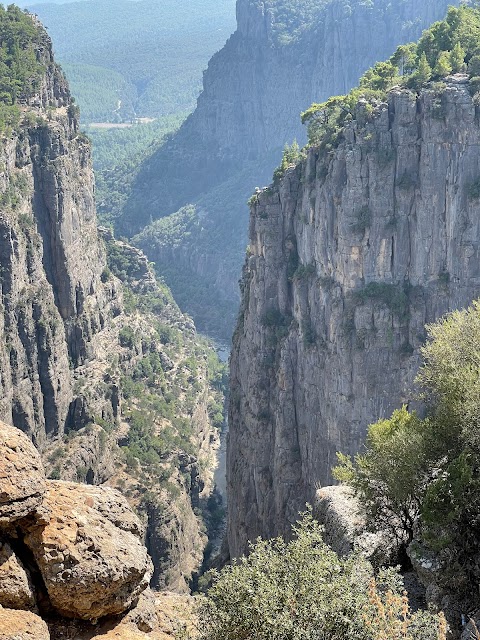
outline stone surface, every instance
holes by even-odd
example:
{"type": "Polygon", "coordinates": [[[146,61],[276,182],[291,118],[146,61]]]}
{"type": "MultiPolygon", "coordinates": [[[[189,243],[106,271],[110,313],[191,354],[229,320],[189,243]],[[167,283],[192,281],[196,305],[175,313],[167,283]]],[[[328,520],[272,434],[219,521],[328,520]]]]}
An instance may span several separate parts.
{"type": "Polygon", "coordinates": [[[46,488],[45,483],[45,476],[40,456],[37,450],[24,434],[16,428],[0,422],[0,526],[14,521],[27,515],[41,505],[46,488]]]}
{"type": "Polygon", "coordinates": [[[121,613],[133,605],[148,584],[151,573],[151,563],[143,543],[143,527],[119,492],[103,487],[93,487],[58,481],[49,481],[45,502],[51,513],[50,522],[45,526],[34,526],[25,537],[25,542],[33,553],[53,606],[58,613],[64,616],[92,620],[103,616],[121,613]]]}
{"type": "Polygon", "coordinates": [[[10,545],[6,542],[0,542],[0,605],[7,608],[16,609],[33,610],[35,607],[35,596],[30,576],[21,560],[15,553],[10,545]]]}
{"type": "Polygon", "coordinates": [[[30,612],[7,609],[0,606],[0,640],[50,640],[50,635],[46,623],[38,616],[30,612]]]}
{"type": "Polygon", "coordinates": [[[317,491],[313,505],[313,515],[324,527],[325,542],[338,554],[342,556],[348,555],[354,551],[362,554],[377,567],[396,563],[399,543],[394,538],[386,532],[368,532],[365,514],[360,504],[349,487],[341,486],[328,486],[317,491]]]}
{"type": "Polygon", "coordinates": [[[190,596],[183,596],[168,592],[155,594],[152,599],[152,594],[147,591],[140,599],[139,605],[124,616],[102,620],[94,625],[77,620],[52,620],[49,624],[51,636],[51,640],[101,640],[174,640],[180,638],[179,633],[183,629],[188,629],[191,638],[197,638],[196,620],[196,603],[194,598],[190,596]],[[145,606],[147,602],[149,624],[145,627],[145,606]],[[144,621],[139,623],[139,617],[144,621]],[[141,610],[140,616],[137,609],[141,610]]]}
{"type": "Polygon", "coordinates": [[[480,175],[480,141],[479,112],[463,79],[455,78],[441,92],[425,91],[418,97],[405,90],[394,90],[368,121],[360,104],[356,119],[346,127],[343,141],[329,154],[312,147],[306,160],[288,171],[280,184],[257,193],[251,211],[249,254],[243,275],[243,300],[231,356],[228,463],[229,544],[233,557],[246,551],[247,540],[287,533],[306,503],[312,501],[318,486],[329,484],[337,450],[352,455],[362,446],[368,425],[406,403],[415,408],[414,378],[420,362],[419,349],[425,337],[425,326],[451,309],[464,307],[480,295],[480,202],[470,192],[480,175]]]}

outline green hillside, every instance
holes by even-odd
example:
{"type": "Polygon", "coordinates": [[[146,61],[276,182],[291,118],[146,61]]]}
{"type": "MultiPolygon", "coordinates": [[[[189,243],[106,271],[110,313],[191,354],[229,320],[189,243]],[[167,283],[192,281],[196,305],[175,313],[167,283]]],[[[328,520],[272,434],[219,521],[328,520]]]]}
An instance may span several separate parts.
{"type": "Polygon", "coordinates": [[[179,3],[174,0],[118,0],[83,0],[62,4],[30,4],[29,9],[38,15],[47,28],[54,43],[57,59],[65,68],[74,94],[81,108],[83,122],[128,120],[134,117],[159,117],[192,110],[201,87],[202,72],[214,52],[222,46],[235,27],[235,0],[193,0],[188,3],[179,3]]]}

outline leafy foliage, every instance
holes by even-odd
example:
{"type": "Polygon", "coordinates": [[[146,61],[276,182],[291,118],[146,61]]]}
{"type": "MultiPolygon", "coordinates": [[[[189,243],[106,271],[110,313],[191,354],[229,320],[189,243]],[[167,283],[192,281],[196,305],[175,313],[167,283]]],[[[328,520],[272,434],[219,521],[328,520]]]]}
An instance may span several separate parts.
{"type": "Polygon", "coordinates": [[[365,451],[353,460],[346,456],[339,455],[340,465],[334,470],[337,478],[352,485],[365,505],[370,516],[393,526],[401,524],[408,543],[417,534],[440,554],[449,570],[445,572],[445,586],[454,588],[468,600],[480,577],[478,568],[472,560],[480,551],[480,301],[465,310],[453,312],[438,322],[427,327],[428,339],[422,350],[424,361],[417,380],[423,391],[423,397],[430,408],[428,416],[422,420],[405,409],[395,412],[389,420],[383,420],[370,427],[365,451]]]}
{"type": "Polygon", "coordinates": [[[45,37],[45,33],[41,27],[35,23],[32,17],[13,5],[9,5],[6,9],[0,4],[0,131],[16,124],[19,120],[19,111],[16,105],[20,102],[27,100],[39,88],[41,79],[45,71],[45,66],[37,60],[37,51],[45,37]]]}
{"type": "Polygon", "coordinates": [[[477,76],[479,65],[474,62],[480,51],[480,9],[464,5],[457,8],[450,7],[445,19],[436,23],[429,29],[425,31],[417,44],[401,45],[389,60],[376,64],[364,74],[360,81],[359,86],[347,95],[334,97],[321,104],[314,104],[302,114],[302,121],[308,125],[309,144],[326,146],[340,141],[345,123],[358,115],[359,100],[364,111],[367,102],[367,109],[372,113],[377,105],[386,98],[387,92],[396,85],[418,91],[431,80],[440,80],[453,71],[455,73],[467,71],[471,77],[477,76]]]}
{"type": "Polygon", "coordinates": [[[341,560],[323,541],[321,528],[308,512],[294,528],[295,538],[287,543],[279,538],[268,541],[258,540],[251,548],[249,556],[224,568],[220,574],[213,573],[213,584],[200,608],[200,640],[272,640],[304,640],[308,638],[327,638],[331,640],[439,640],[444,640],[446,627],[443,617],[422,612],[412,613],[402,589],[401,579],[393,570],[381,571],[375,579],[371,566],[361,557],[352,556],[341,560]]]}

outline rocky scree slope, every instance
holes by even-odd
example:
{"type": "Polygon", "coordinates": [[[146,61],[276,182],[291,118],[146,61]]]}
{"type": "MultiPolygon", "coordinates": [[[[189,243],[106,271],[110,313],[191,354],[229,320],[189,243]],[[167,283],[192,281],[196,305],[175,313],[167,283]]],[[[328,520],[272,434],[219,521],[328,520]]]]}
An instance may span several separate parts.
{"type": "Polygon", "coordinates": [[[242,283],[242,305],[231,356],[231,391],[227,472],[229,504],[228,540],[232,557],[244,553],[248,539],[285,533],[307,501],[313,502],[316,487],[328,484],[336,452],[356,453],[363,442],[367,425],[391,414],[393,409],[415,400],[413,381],[419,362],[418,350],[424,339],[424,326],[449,310],[464,307],[480,295],[479,242],[480,113],[477,99],[471,96],[468,76],[456,75],[425,88],[418,94],[407,89],[391,89],[386,100],[372,110],[360,100],[353,120],[345,125],[341,142],[331,150],[309,147],[306,159],[288,170],[280,182],[256,194],[251,205],[250,242],[242,283]]]}
{"type": "Polygon", "coordinates": [[[247,240],[248,223],[246,201],[256,185],[267,184],[285,143],[306,138],[297,115],[310,104],[350,90],[368,67],[391,54],[398,44],[417,39],[423,29],[442,17],[451,1],[438,0],[390,2],[386,0],[364,2],[360,0],[275,1],[237,0],[237,29],[220,52],[213,57],[204,76],[203,90],[195,111],[176,134],[143,164],[132,186],[131,197],[118,216],[118,229],[130,236],[154,219],[171,216],[150,226],[134,240],[161,269],[166,269],[167,280],[180,304],[192,315],[200,328],[229,339],[238,305],[238,280],[247,240]],[[184,212],[169,215],[189,203],[197,206],[186,224],[184,212]],[[222,308],[214,323],[212,305],[222,308]],[[215,293],[215,305],[212,304],[212,289],[215,293]]]}
{"type": "MultiPolygon", "coordinates": [[[[15,428],[0,421],[0,638],[23,640],[44,640],[66,638],[151,638],[157,640],[174,637],[162,634],[160,603],[147,587],[153,566],[143,543],[143,526],[123,496],[112,488],[87,486],[67,482],[48,480],[45,475],[39,453],[25,435],[15,428]]],[[[188,614],[186,605],[183,613],[188,614]]]]}
{"type": "Polygon", "coordinates": [[[25,64],[28,74],[7,76],[4,82],[11,82],[12,95],[0,103],[1,138],[0,149],[0,298],[0,418],[24,431],[41,452],[50,478],[98,484],[108,482],[121,488],[148,523],[146,540],[155,562],[153,585],[184,589],[194,570],[201,564],[206,540],[201,511],[213,488],[211,477],[218,432],[213,423],[221,424],[221,384],[214,388],[210,381],[217,375],[215,355],[197,336],[192,321],[180,313],[167,288],[156,280],[142,252],[107,236],[107,242],[98,235],[89,141],[78,131],[78,114],[64,77],[52,58],[51,42],[40,24],[13,6],[0,14],[2,34],[12,23],[19,34],[13,49],[18,70],[25,64]]]}

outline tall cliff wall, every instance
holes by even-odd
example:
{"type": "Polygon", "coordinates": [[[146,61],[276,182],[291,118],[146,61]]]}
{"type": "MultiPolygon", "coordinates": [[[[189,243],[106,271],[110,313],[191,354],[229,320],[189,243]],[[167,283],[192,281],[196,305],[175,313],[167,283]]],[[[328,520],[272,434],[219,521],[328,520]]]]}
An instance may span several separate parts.
{"type": "Polygon", "coordinates": [[[78,131],[78,122],[65,79],[53,61],[50,43],[45,33],[42,47],[36,52],[45,71],[38,92],[28,96],[21,105],[21,121],[18,126],[4,132],[0,152],[0,189],[2,206],[0,213],[0,244],[2,312],[0,318],[1,419],[20,427],[41,446],[47,434],[61,435],[68,420],[70,405],[73,399],[71,367],[81,364],[89,354],[89,341],[105,322],[108,306],[115,294],[113,283],[103,284],[100,277],[105,264],[105,252],[97,237],[94,201],[94,186],[89,143],[78,131]]]}
{"type": "MultiPolygon", "coordinates": [[[[203,304],[208,307],[213,289],[217,298],[237,307],[236,285],[247,238],[247,211],[244,195],[259,185],[266,184],[281,156],[281,149],[296,138],[302,143],[305,135],[298,115],[313,102],[320,102],[332,95],[343,94],[356,85],[361,74],[374,63],[391,55],[399,43],[416,40],[423,29],[444,16],[449,0],[404,0],[400,2],[377,0],[370,2],[337,0],[308,2],[237,0],[237,29],[220,52],[213,56],[204,77],[204,87],[195,111],[176,134],[143,165],[134,185],[132,195],[123,212],[119,225],[124,233],[137,232],[151,220],[171,214],[187,203],[198,203],[197,222],[187,237],[177,237],[173,265],[178,271],[168,280],[176,296],[186,278],[199,272],[208,292],[203,304]],[[205,198],[205,193],[217,189],[212,198],[205,198]]],[[[140,245],[157,264],[172,267],[171,256],[162,246],[142,239],[140,245]]],[[[188,296],[185,308],[197,318],[199,312],[189,306],[188,296]]],[[[161,238],[166,236],[162,229],[153,229],[161,238]]]]}
{"type": "Polygon", "coordinates": [[[25,50],[18,46],[18,68],[37,57],[35,89],[23,85],[13,106],[0,97],[0,419],[24,431],[41,452],[50,478],[96,484],[107,483],[122,490],[147,523],[147,544],[155,560],[154,585],[185,590],[192,575],[202,563],[206,539],[202,508],[212,491],[213,465],[219,435],[211,420],[221,401],[221,392],[211,386],[210,370],[216,366],[213,352],[197,335],[192,320],[181,313],[167,288],[156,280],[143,253],[105,233],[105,240],[98,234],[89,141],[78,128],[78,112],[71,98],[65,78],[53,60],[50,40],[40,24],[14,7],[0,11],[0,38],[4,38],[5,12],[23,29],[25,50]]]}
{"type": "Polygon", "coordinates": [[[229,545],[232,557],[245,552],[247,539],[285,533],[307,501],[312,501],[316,487],[329,482],[336,451],[355,453],[363,441],[368,424],[391,413],[393,409],[414,400],[413,379],[419,363],[418,350],[424,338],[424,325],[451,309],[463,307],[480,295],[479,241],[480,111],[470,94],[467,76],[454,76],[443,86],[426,89],[419,96],[407,90],[394,89],[371,118],[360,102],[355,120],[345,127],[344,140],[332,152],[311,148],[305,161],[290,169],[278,185],[257,192],[251,210],[249,253],[244,270],[241,313],[234,340],[231,362],[230,432],[228,446],[229,545]]]}

